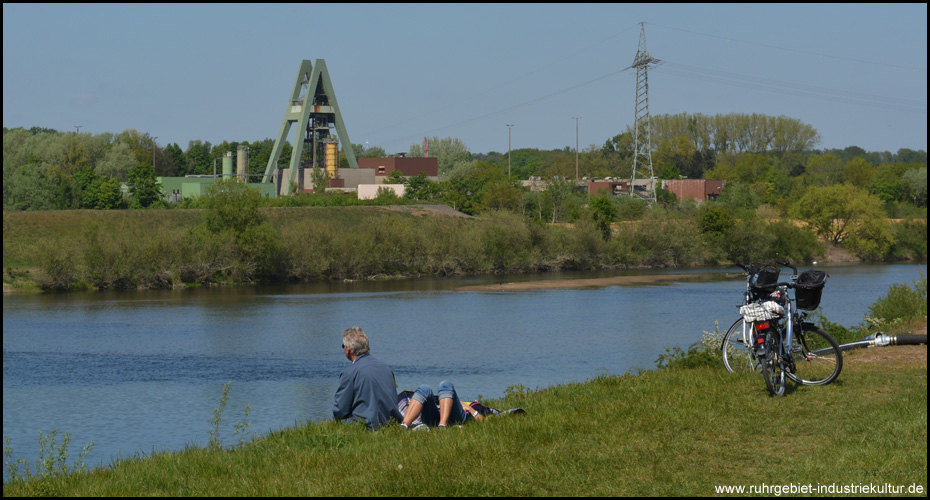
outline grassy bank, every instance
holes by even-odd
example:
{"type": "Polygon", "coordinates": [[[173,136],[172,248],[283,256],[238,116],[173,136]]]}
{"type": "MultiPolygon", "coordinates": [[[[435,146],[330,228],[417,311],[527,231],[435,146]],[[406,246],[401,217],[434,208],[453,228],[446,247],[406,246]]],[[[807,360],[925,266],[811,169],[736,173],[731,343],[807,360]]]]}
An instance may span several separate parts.
{"type": "MultiPolygon", "coordinates": [[[[215,412],[210,446],[120,460],[108,467],[87,472],[68,466],[67,456],[50,451],[46,474],[37,473],[29,480],[19,478],[4,484],[4,495],[100,496],[105,495],[225,496],[282,495],[348,496],[365,495],[420,496],[548,495],[699,496],[718,494],[717,486],[803,485],[843,487],[869,485],[920,486],[925,497],[927,484],[927,346],[897,346],[847,352],[841,377],[828,387],[790,386],[786,398],[771,398],[758,374],[727,374],[716,352],[720,339],[659,358],[659,370],[620,375],[603,374],[583,383],[556,386],[534,391],[519,387],[510,388],[504,398],[484,402],[500,409],[523,407],[527,414],[496,417],[460,428],[415,432],[392,426],[375,433],[335,422],[309,423],[225,447],[217,440],[227,387],[215,412]]],[[[886,334],[926,332],[926,277],[913,285],[895,285],[869,309],[869,318],[887,325],[886,334]]]]}
{"type": "Polygon", "coordinates": [[[670,496],[713,495],[719,485],[852,484],[882,484],[927,486],[927,388],[925,346],[884,348],[909,355],[888,360],[859,361],[861,354],[850,354],[840,381],[825,387],[797,387],[784,398],[770,398],[759,375],[730,375],[720,367],[650,371],[636,375],[602,375],[583,383],[558,386],[532,392],[513,389],[496,407],[523,407],[528,414],[507,416],[444,431],[406,432],[394,426],[373,434],[359,427],[324,422],[276,432],[232,450],[195,449],[124,460],[107,469],[4,485],[4,495],[51,494],[65,496],[131,495],[238,496],[264,495],[391,496],[579,495],[670,496]]]}

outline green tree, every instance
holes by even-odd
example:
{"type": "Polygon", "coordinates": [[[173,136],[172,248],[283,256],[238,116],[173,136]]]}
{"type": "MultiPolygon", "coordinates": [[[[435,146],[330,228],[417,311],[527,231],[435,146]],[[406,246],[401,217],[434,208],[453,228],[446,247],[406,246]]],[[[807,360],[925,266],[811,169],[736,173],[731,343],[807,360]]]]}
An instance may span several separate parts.
{"type": "Polygon", "coordinates": [[[926,166],[909,170],[903,175],[903,179],[908,186],[912,202],[919,207],[927,207],[927,168],[926,166]]]}
{"type": "Polygon", "coordinates": [[[542,204],[545,211],[551,214],[551,223],[566,221],[573,204],[571,200],[574,193],[574,183],[566,179],[561,179],[550,182],[547,188],[542,194],[542,204]]]}
{"type": "Polygon", "coordinates": [[[166,156],[173,166],[175,174],[174,175],[182,177],[187,175],[189,172],[189,167],[187,159],[183,151],[178,144],[173,143],[166,146],[165,151],[166,156]]]}
{"type": "Polygon", "coordinates": [[[730,210],[735,213],[749,211],[753,211],[761,205],[761,198],[756,192],[751,185],[743,182],[733,182],[726,184],[725,188],[716,201],[717,204],[730,210]]]}
{"type": "Polygon", "coordinates": [[[88,208],[92,209],[96,207],[99,193],[99,188],[101,180],[94,170],[88,166],[82,169],[72,177],[72,181],[79,208],[88,208]]]}
{"type": "Polygon", "coordinates": [[[314,193],[322,194],[326,194],[326,189],[329,185],[330,177],[326,170],[315,165],[312,170],[311,179],[314,193]]]}
{"type": "Polygon", "coordinates": [[[189,167],[188,174],[206,175],[213,173],[213,159],[211,155],[211,144],[208,142],[203,142],[199,140],[190,141],[186,152],[189,167]]]}
{"type": "Polygon", "coordinates": [[[715,202],[703,203],[699,209],[699,223],[702,233],[710,233],[723,234],[735,225],[735,220],[731,211],[715,202]]]}
{"type": "Polygon", "coordinates": [[[885,202],[904,201],[908,199],[909,186],[903,177],[904,171],[899,166],[890,164],[885,164],[880,166],[876,175],[869,188],[870,192],[885,202]]]}
{"type": "Polygon", "coordinates": [[[857,187],[867,189],[870,185],[876,174],[876,168],[862,156],[857,156],[845,164],[845,175],[848,182],[857,187]]]}
{"type": "Polygon", "coordinates": [[[119,209],[124,207],[122,189],[119,181],[114,176],[100,182],[97,191],[97,203],[95,208],[107,210],[110,209],[119,209]]]}
{"type": "Polygon", "coordinates": [[[886,251],[890,243],[890,231],[887,218],[881,206],[881,201],[863,189],[847,184],[829,186],[813,187],[793,206],[793,216],[810,224],[819,235],[826,238],[835,245],[839,245],[850,238],[855,247],[871,257],[886,251]]]}
{"type": "MultiPolygon", "coordinates": [[[[357,158],[362,157],[367,157],[380,158],[387,157],[385,150],[379,146],[365,147],[362,145],[357,144],[353,144],[353,148],[355,149],[356,155],[357,158]]],[[[431,156],[433,155],[432,149],[430,152],[431,156]]]]}
{"type": "Polygon", "coordinates": [[[627,172],[631,167],[631,160],[633,149],[632,145],[633,141],[631,132],[619,134],[607,140],[600,150],[601,154],[606,161],[606,167],[610,176],[620,176],[624,177],[628,176],[632,172],[627,172]]]}
{"type": "Polygon", "coordinates": [[[431,200],[440,194],[438,183],[429,180],[423,172],[405,180],[406,189],[404,198],[412,200],[431,200]]]}
{"type": "Polygon", "coordinates": [[[85,143],[76,136],[69,141],[68,151],[63,156],[61,163],[61,167],[64,172],[70,175],[79,171],[90,164],[90,159],[85,143]]]}
{"type": "Polygon", "coordinates": [[[3,203],[4,209],[15,210],[44,210],[55,209],[54,201],[55,186],[46,174],[48,167],[38,162],[30,162],[23,167],[13,170],[8,175],[6,165],[4,165],[4,199],[3,203]]]}
{"type": "MultiPolygon", "coordinates": [[[[443,139],[438,137],[434,137],[429,140],[429,153],[430,157],[435,157],[438,161],[438,173],[440,177],[448,176],[455,170],[459,169],[473,161],[473,157],[468,148],[460,139],[448,137],[443,139]]],[[[414,144],[410,147],[409,156],[414,157],[424,157],[423,144],[414,144]]]]}
{"type": "Polygon", "coordinates": [[[501,179],[490,183],[484,187],[481,203],[483,210],[511,210],[515,211],[521,209],[523,198],[523,191],[506,180],[501,179]]]}
{"type": "Polygon", "coordinates": [[[610,197],[606,194],[602,194],[591,201],[590,206],[592,213],[592,217],[596,226],[601,233],[605,241],[610,239],[611,235],[611,225],[614,221],[617,215],[617,209],[610,197]]]}
{"type": "Polygon", "coordinates": [[[684,172],[694,173],[701,169],[694,164],[699,163],[700,157],[693,141],[688,136],[677,136],[670,139],[664,139],[660,141],[653,155],[653,163],[659,166],[659,177],[665,179],[678,179],[678,175],[684,172]]]}
{"type": "Polygon", "coordinates": [[[157,180],[154,168],[149,163],[139,163],[129,173],[127,184],[132,201],[132,208],[142,208],[151,206],[154,203],[162,199],[161,187],[157,180]]]}
{"type": "Polygon", "coordinates": [[[101,177],[108,178],[113,177],[122,182],[128,180],[129,172],[138,163],[129,145],[119,142],[117,142],[107,151],[102,160],[97,163],[95,167],[96,173],[101,177]]]}
{"type": "Polygon", "coordinates": [[[817,185],[824,186],[841,183],[845,174],[845,168],[841,160],[836,156],[832,154],[827,154],[823,155],[814,155],[809,158],[805,170],[805,175],[809,183],[817,185]]]}

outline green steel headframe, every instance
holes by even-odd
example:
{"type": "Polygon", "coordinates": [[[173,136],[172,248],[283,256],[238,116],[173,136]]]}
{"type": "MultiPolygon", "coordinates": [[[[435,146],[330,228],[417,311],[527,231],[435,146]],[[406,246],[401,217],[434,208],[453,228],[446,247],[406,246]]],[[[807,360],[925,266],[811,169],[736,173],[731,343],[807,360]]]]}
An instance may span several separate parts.
{"type": "Polygon", "coordinates": [[[289,166],[289,179],[282,188],[282,194],[289,194],[291,184],[296,182],[306,136],[327,135],[332,123],[351,168],[358,168],[356,157],[337,103],[332,83],[323,59],[305,60],[301,62],[295,83],[284,114],[284,118],[273,148],[262,182],[270,182],[279,159],[292,123],[297,123],[294,145],[289,166]]]}

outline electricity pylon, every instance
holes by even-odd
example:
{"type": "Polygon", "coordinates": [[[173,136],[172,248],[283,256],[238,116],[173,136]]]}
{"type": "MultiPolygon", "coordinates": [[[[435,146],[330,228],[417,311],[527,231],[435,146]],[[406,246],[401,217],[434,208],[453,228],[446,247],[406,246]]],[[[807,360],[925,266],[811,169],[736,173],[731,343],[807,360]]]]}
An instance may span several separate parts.
{"type": "Polygon", "coordinates": [[[646,46],[644,22],[641,22],[641,31],[637,54],[631,67],[636,68],[637,75],[634,132],[634,150],[631,181],[629,188],[631,197],[634,193],[634,185],[638,168],[648,168],[649,177],[652,188],[651,197],[647,195],[654,203],[656,199],[656,188],[651,153],[652,149],[651,138],[651,132],[652,128],[649,110],[648,69],[649,64],[659,64],[659,60],[654,58],[648,53],[646,46]]]}

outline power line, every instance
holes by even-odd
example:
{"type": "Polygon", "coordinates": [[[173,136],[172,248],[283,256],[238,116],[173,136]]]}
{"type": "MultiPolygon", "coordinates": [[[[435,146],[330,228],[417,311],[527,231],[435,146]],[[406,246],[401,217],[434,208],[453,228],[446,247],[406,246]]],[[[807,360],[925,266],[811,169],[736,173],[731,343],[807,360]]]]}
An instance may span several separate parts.
{"type": "Polygon", "coordinates": [[[807,84],[801,84],[708,69],[666,61],[665,65],[656,69],[661,73],[720,84],[744,88],[850,104],[871,106],[894,110],[926,113],[926,102],[910,99],[880,96],[871,94],[820,87],[807,84]]]}
{"type": "MultiPolygon", "coordinates": [[[[612,72],[587,81],[519,104],[497,111],[455,123],[442,127],[432,129],[424,133],[428,134],[457,127],[475,122],[484,120],[520,109],[566,93],[616,75],[621,73],[629,68],[624,69],[612,72]]],[[[409,136],[386,142],[389,144],[405,141],[414,136],[409,136]]],[[[417,134],[417,137],[423,134],[417,134]]]]}
{"type": "MultiPolygon", "coordinates": [[[[881,96],[857,92],[840,90],[750,76],[670,62],[663,60],[664,66],[657,66],[655,70],[675,76],[731,86],[850,104],[870,106],[893,110],[926,113],[926,102],[912,99],[881,96]]],[[[426,131],[426,135],[463,126],[524,108],[616,75],[633,66],[630,66],[528,101],[493,112],[426,131]]],[[[752,42],[651,23],[647,23],[658,27],[757,46],[861,63],[880,65],[912,70],[926,71],[926,69],[831,55],[752,42]]],[[[635,24],[616,34],[580,49],[570,56],[561,60],[543,66],[502,83],[488,88],[472,97],[462,100],[466,101],[512,83],[563,61],[576,54],[621,35],[636,25],[635,24]]],[[[387,145],[418,138],[422,133],[387,141],[387,145]]]]}
{"type": "Polygon", "coordinates": [[[462,99],[442,108],[435,109],[421,117],[443,111],[463,102],[467,102],[493,91],[511,84],[543,70],[562,63],[570,59],[587,50],[598,46],[622,35],[639,25],[635,23],[615,34],[600,39],[590,44],[576,50],[565,57],[544,65],[498,84],[486,88],[468,97],[462,99]]]}
{"type": "MultiPolygon", "coordinates": [[[[634,23],[614,34],[599,39],[574,51],[567,56],[529,71],[498,84],[486,88],[470,96],[438,109],[434,109],[426,113],[410,119],[422,118],[451,108],[461,103],[471,101],[494,90],[504,87],[541,71],[566,61],[585,51],[603,44],[625,34],[632,29],[637,27],[640,23],[634,23]]],[[[443,127],[426,131],[427,134],[459,126],[501,114],[560,94],[595,81],[617,74],[615,72],[571,88],[551,94],[526,103],[516,105],[511,108],[475,118],[456,123],[443,127]]],[[[410,140],[412,135],[384,143],[387,145],[410,140]]]]}
{"type": "Polygon", "coordinates": [[[651,23],[647,23],[653,26],[689,33],[706,37],[720,39],[729,42],[735,42],[767,48],[821,57],[860,63],[884,66],[917,71],[927,71],[923,68],[882,62],[871,61],[849,57],[826,54],[819,52],[790,48],[737,39],[730,37],[710,34],[679,28],[651,23]]]}

